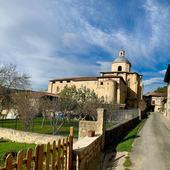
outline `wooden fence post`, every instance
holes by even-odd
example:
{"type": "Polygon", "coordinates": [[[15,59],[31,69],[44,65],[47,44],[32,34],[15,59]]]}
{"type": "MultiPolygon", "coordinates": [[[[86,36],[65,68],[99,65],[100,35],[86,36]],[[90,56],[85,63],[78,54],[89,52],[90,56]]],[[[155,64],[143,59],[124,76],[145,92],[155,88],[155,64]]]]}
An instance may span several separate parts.
{"type": "Polygon", "coordinates": [[[68,170],[72,170],[73,168],[73,158],[72,160],[73,154],[73,143],[74,129],[73,127],[70,127],[70,131],[69,142],[69,158],[68,163],[69,161],[68,166],[68,170]]]}
{"type": "Polygon", "coordinates": [[[34,170],[37,170],[38,168],[38,157],[39,149],[39,145],[37,145],[35,149],[35,157],[34,170]]]}
{"type": "Polygon", "coordinates": [[[56,141],[53,141],[52,148],[52,170],[53,170],[57,169],[55,168],[56,156],[56,141]]]}
{"type": "Polygon", "coordinates": [[[45,166],[45,170],[49,170],[50,158],[50,143],[48,142],[46,146],[46,155],[45,166]]]}
{"type": "Polygon", "coordinates": [[[44,145],[40,145],[39,147],[38,156],[38,169],[36,170],[42,170],[43,168],[43,151],[44,145]]]}
{"type": "Polygon", "coordinates": [[[30,170],[31,168],[32,154],[32,149],[29,149],[27,152],[26,160],[27,158],[26,166],[26,170],[30,170]]]}
{"type": "Polygon", "coordinates": [[[9,154],[6,159],[6,170],[12,170],[13,168],[13,158],[11,154],[9,154]]]}
{"type": "Polygon", "coordinates": [[[21,170],[23,165],[23,157],[24,159],[23,155],[23,151],[19,151],[19,153],[17,155],[17,170],[21,170]]]}
{"type": "Polygon", "coordinates": [[[74,127],[70,127],[70,136],[72,136],[73,138],[74,134],[74,127]]]}

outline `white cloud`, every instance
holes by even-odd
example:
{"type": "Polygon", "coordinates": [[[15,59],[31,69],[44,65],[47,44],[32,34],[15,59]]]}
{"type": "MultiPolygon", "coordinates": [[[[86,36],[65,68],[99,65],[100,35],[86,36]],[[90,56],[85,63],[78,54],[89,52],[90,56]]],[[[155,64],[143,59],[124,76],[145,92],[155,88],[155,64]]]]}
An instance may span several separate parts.
{"type": "Polygon", "coordinates": [[[166,69],[162,70],[160,70],[159,73],[165,75],[166,71],[166,69]]]}
{"type": "MultiPolygon", "coordinates": [[[[154,68],[154,62],[160,61],[160,58],[154,59],[153,55],[155,48],[162,48],[169,47],[170,31],[169,26],[170,10],[169,6],[165,7],[155,1],[147,0],[145,3],[144,8],[147,14],[146,21],[142,20],[137,21],[137,25],[132,32],[127,32],[125,28],[118,27],[118,28],[111,27],[105,30],[91,24],[89,20],[91,16],[101,19],[101,21],[105,23],[111,18],[116,19],[115,12],[106,1],[106,8],[103,8],[102,1],[96,4],[95,1],[91,1],[87,2],[83,1],[59,0],[53,0],[49,1],[41,0],[33,1],[14,0],[12,1],[6,0],[4,1],[0,1],[0,35],[1,39],[0,44],[0,52],[1,60],[17,64],[20,70],[25,71],[31,74],[34,87],[47,86],[48,80],[58,77],[63,77],[85,75],[93,74],[94,75],[98,74],[98,71],[110,71],[110,62],[97,59],[96,62],[91,62],[94,56],[89,56],[84,63],[83,55],[87,55],[92,47],[95,46],[99,47],[112,55],[116,55],[120,47],[126,48],[128,56],[135,66],[139,65],[151,67],[151,62],[154,68]],[[146,36],[141,30],[145,24],[148,24],[148,31],[151,31],[151,35],[146,36]],[[111,10],[113,16],[108,18],[108,11],[110,15],[111,10]],[[102,12],[106,9],[106,13],[102,12]]],[[[165,56],[163,60],[167,61],[169,56],[165,56]]],[[[145,80],[145,84],[149,84],[149,80],[145,80]]]]}
{"type": "Polygon", "coordinates": [[[143,83],[146,87],[147,86],[154,84],[159,84],[163,82],[163,78],[161,77],[157,77],[155,78],[151,78],[147,80],[144,80],[143,83]]]}

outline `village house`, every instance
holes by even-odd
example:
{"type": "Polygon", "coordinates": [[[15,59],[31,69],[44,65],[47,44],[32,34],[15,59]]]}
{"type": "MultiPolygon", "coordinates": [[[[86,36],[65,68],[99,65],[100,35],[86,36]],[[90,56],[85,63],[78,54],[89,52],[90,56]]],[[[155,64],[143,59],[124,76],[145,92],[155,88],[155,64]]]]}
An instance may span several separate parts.
{"type": "Polygon", "coordinates": [[[137,108],[142,98],[142,75],[136,72],[132,72],[131,69],[131,64],[127,58],[125,56],[125,52],[124,50],[120,50],[117,58],[112,62],[111,71],[112,72],[102,72],[101,71],[100,76],[92,77],[83,77],[63,78],[50,80],[48,86],[48,92],[50,93],[57,94],[61,92],[65,86],[76,86],[76,88],[86,87],[95,92],[98,96],[100,99],[101,97],[106,101],[104,102],[119,104],[126,104],[127,107],[132,108],[137,108]]]}
{"type": "Polygon", "coordinates": [[[167,86],[167,97],[166,112],[166,116],[170,118],[170,64],[168,64],[168,67],[165,75],[164,80],[168,85],[167,86]]]}
{"type": "Polygon", "coordinates": [[[164,111],[166,98],[166,93],[148,92],[150,93],[145,94],[143,97],[146,103],[147,103],[147,107],[149,111],[158,112],[164,112],[165,110],[164,111]]]}

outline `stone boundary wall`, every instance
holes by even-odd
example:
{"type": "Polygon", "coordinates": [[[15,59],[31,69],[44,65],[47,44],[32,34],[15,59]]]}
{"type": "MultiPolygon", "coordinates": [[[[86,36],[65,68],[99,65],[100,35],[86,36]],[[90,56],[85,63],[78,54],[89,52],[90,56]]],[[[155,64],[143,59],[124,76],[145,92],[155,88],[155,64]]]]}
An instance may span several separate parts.
{"type": "Polygon", "coordinates": [[[101,136],[89,137],[85,137],[78,141],[73,145],[73,169],[76,170],[83,170],[88,169],[89,164],[95,159],[97,155],[99,155],[102,149],[103,143],[103,135],[99,135],[101,136]]]}
{"type": "Polygon", "coordinates": [[[105,133],[105,140],[104,147],[105,149],[109,148],[110,145],[115,146],[127,135],[129,131],[135,127],[140,121],[140,120],[139,116],[135,118],[127,121],[125,121],[111,128],[106,130],[105,133]]]}
{"type": "Polygon", "coordinates": [[[62,136],[58,136],[43,134],[33,133],[29,132],[25,132],[17,130],[10,129],[6,128],[0,128],[0,138],[2,138],[17,142],[24,143],[30,143],[41,144],[45,144],[49,142],[51,143],[55,140],[56,141],[60,139],[61,139],[65,138],[62,136]]]}
{"type": "Polygon", "coordinates": [[[97,121],[80,121],[79,124],[79,139],[83,138],[83,137],[87,136],[88,131],[90,130],[94,130],[95,132],[95,134],[99,135],[104,134],[105,128],[105,110],[101,108],[98,108],[97,111],[97,121]]]}

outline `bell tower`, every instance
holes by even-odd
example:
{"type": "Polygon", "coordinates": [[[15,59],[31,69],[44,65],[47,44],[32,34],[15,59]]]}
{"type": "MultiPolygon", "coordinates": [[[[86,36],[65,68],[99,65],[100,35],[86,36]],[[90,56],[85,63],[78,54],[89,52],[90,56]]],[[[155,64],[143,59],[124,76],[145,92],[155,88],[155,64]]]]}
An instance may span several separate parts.
{"type": "Polygon", "coordinates": [[[112,72],[130,72],[131,66],[131,65],[127,58],[125,58],[125,51],[122,49],[121,49],[118,54],[118,57],[113,61],[112,66],[112,72]]]}

